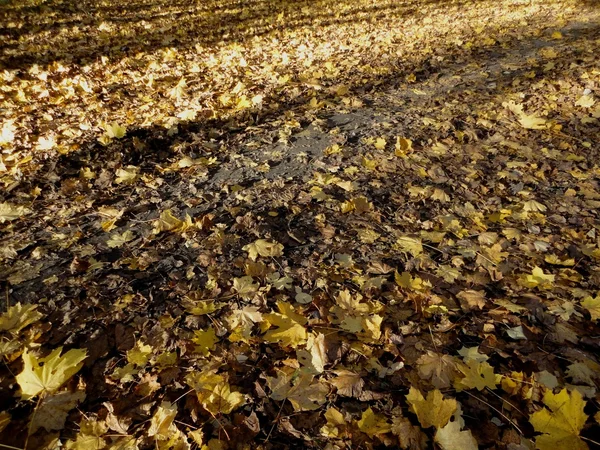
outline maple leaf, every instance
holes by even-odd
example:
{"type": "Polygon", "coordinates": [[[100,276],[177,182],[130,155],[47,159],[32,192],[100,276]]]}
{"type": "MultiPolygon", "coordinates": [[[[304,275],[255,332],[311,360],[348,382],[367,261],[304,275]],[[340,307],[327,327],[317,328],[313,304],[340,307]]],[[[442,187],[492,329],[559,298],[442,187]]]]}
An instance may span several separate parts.
{"type": "Polygon", "coordinates": [[[256,261],[258,256],[265,257],[272,257],[281,256],[283,249],[283,245],[277,242],[270,242],[263,239],[259,239],[253,243],[245,245],[242,249],[249,253],[249,257],[252,261],[256,261]]]}
{"type": "Polygon", "coordinates": [[[419,390],[411,387],[409,393],[406,397],[408,402],[411,406],[411,410],[415,413],[422,427],[427,428],[433,426],[440,428],[446,425],[458,407],[455,399],[444,399],[442,393],[436,389],[427,393],[427,399],[425,399],[419,390]]]}
{"type": "Polygon", "coordinates": [[[215,304],[214,300],[196,300],[186,296],[183,301],[183,305],[188,313],[198,316],[206,315],[218,310],[223,306],[215,304]]]}
{"type": "Polygon", "coordinates": [[[337,438],[342,436],[347,426],[347,422],[344,416],[340,411],[333,407],[329,407],[324,414],[324,418],[327,420],[326,424],[322,426],[320,430],[321,434],[327,437],[337,438]]]}
{"type": "Polygon", "coordinates": [[[243,394],[239,392],[231,390],[231,386],[227,383],[222,375],[215,374],[212,370],[203,372],[192,372],[186,376],[186,381],[195,391],[199,401],[206,410],[214,414],[229,414],[235,409],[239,407],[245,402],[245,398],[243,394]]]}
{"type": "Polygon", "coordinates": [[[318,409],[322,404],[326,402],[326,397],[329,391],[328,387],[319,381],[313,381],[314,376],[307,373],[302,373],[296,377],[297,373],[293,368],[285,367],[279,370],[276,377],[267,377],[267,384],[272,391],[270,397],[276,401],[289,400],[295,411],[306,411],[318,409]]]}
{"type": "Polygon", "coordinates": [[[26,327],[36,322],[45,316],[37,310],[37,305],[28,304],[24,305],[18,303],[13,306],[9,307],[7,311],[0,316],[0,331],[8,331],[13,334],[17,334],[26,327]]]}
{"type": "Polygon", "coordinates": [[[370,406],[367,410],[363,411],[361,418],[357,423],[359,430],[366,434],[372,438],[379,435],[387,433],[391,431],[392,424],[388,422],[386,417],[380,414],[374,413],[370,406]]]}
{"type": "Polygon", "coordinates": [[[120,184],[133,184],[137,180],[139,176],[138,171],[139,173],[139,168],[134,166],[129,166],[117,169],[115,173],[115,183],[120,184]]]}
{"type": "Polygon", "coordinates": [[[391,433],[398,437],[399,444],[402,449],[422,449],[427,448],[427,437],[418,425],[413,425],[410,420],[402,415],[402,411],[398,408],[397,408],[391,412],[394,413],[392,420],[391,433]]]}
{"type": "Polygon", "coordinates": [[[153,227],[154,227],[153,232],[154,234],[158,234],[164,231],[172,231],[182,233],[193,226],[193,224],[190,216],[186,214],[185,220],[183,221],[174,216],[171,210],[167,209],[161,213],[159,219],[154,222],[153,227]]]}
{"type": "Polygon", "coordinates": [[[471,359],[467,361],[467,365],[459,365],[458,367],[465,377],[455,381],[455,388],[459,391],[465,389],[476,389],[481,390],[487,387],[494,390],[496,387],[495,375],[493,369],[493,367],[486,362],[479,362],[471,359]]]}
{"type": "Polygon", "coordinates": [[[471,347],[465,347],[463,346],[458,352],[463,358],[466,362],[470,360],[478,362],[486,362],[489,358],[488,356],[479,352],[479,346],[471,347]]]}
{"type": "Polygon", "coordinates": [[[271,325],[278,328],[273,330],[268,330],[264,337],[265,341],[270,342],[278,342],[285,346],[297,347],[297,346],[305,343],[307,339],[307,332],[304,326],[307,322],[306,318],[295,312],[293,306],[286,302],[280,301],[277,304],[279,313],[269,313],[264,316],[265,320],[271,325]]]}
{"type": "Polygon", "coordinates": [[[24,367],[22,372],[15,377],[21,389],[21,398],[25,400],[32,398],[41,393],[49,394],[55,392],[74,375],[80,370],[83,365],[83,361],[87,356],[86,350],[78,349],[72,349],[61,356],[63,347],[59,347],[44,358],[37,358],[27,350],[24,351],[22,357],[24,363],[24,367]]]}
{"type": "Polygon", "coordinates": [[[244,308],[232,311],[230,315],[226,319],[232,334],[229,338],[232,341],[238,338],[247,342],[250,338],[252,333],[252,329],[255,323],[262,322],[263,318],[257,307],[251,306],[245,306],[244,308]]]}
{"type": "Polygon", "coordinates": [[[387,144],[386,139],[382,137],[378,137],[375,141],[373,145],[378,150],[384,150],[387,144]]]}
{"type": "Polygon", "coordinates": [[[468,312],[476,310],[482,310],[486,303],[485,292],[486,291],[464,290],[455,295],[460,301],[461,308],[464,312],[468,312]]]}
{"type": "Polygon", "coordinates": [[[32,434],[42,427],[47,431],[60,430],[64,428],[65,422],[69,412],[76,407],[78,403],[83,402],[86,397],[85,392],[81,391],[72,392],[66,391],[44,396],[32,417],[30,425],[32,434]]]}
{"type": "Polygon", "coordinates": [[[581,302],[581,306],[589,311],[591,315],[591,320],[596,320],[600,319],[600,294],[595,297],[587,296],[581,302]]]}
{"type": "Polygon", "coordinates": [[[4,122],[0,131],[0,146],[5,146],[12,143],[15,137],[15,133],[17,130],[12,119],[8,121],[4,122]]]}
{"type": "Polygon", "coordinates": [[[124,244],[134,239],[135,235],[129,230],[128,230],[121,234],[117,233],[113,233],[107,241],[108,247],[112,248],[116,248],[120,247],[124,244]]]}
{"type": "Polygon", "coordinates": [[[3,223],[15,220],[25,215],[30,213],[30,210],[22,206],[19,206],[4,202],[0,204],[0,224],[3,223]]]}
{"type": "Polygon", "coordinates": [[[423,247],[420,239],[415,237],[406,236],[402,236],[397,239],[395,246],[402,252],[411,254],[414,257],[416,257],[423,253],[423,247]]]}
{"type": "Polygon", "coordinates": [[[395,156],[401,157],[412,151],[412,141],[409,139],[402,137],[398,136],[396,141],[395,148],[395,152],[394,150],[395,156]]]}
{"type": "Polygon", "coordinates": [[[523,210],[529,212],[545,212],[547,209],[547,207],[541,203],[536,201],[537,200],[530,200],[524,203],[523,204],[523,210]]]}
{"type": "Polygon", "coordinates": [[[110,139],[117,138],[115,139],[120,139],[124,137],[126,133],[126,128],[120,125],[116,121],[110,124],[106,124],[102,125],[105,131],[105,135],[110,139]]]}
{"type": "Polygon", "coordinates": [[[260,285],[253,282],[253,278],[250,276],[246,276],[242,277],[233,279],[233,288],[240,297],[245,300],[251,300],[255,296],[259,289],[260,285]]]}
{"type": "Polygon", "coordinates": [[[133,348],[127,351],[127,360],[129,363],[139,367],[142,367],[146,365],[153,351],[153,347],[151,345],[145,344],[140,340],[138,340],[133,348]]]}
{"type": "Polygon", "coordinates": [[[312,332],[308,337],[306,345],[306,349],[297,349],[296,352],[298,362],[304,366],[309,373],[315,374],[319,374],[323,372],[327,359],[325,343],[325,335],[320,333],[316,335],[312,332]]]}
{"type": "Polygon", "coordinates": [[[526,129],[547,129],[547,122],[545,119],[538,117],[534,115],[530,115],[526,114],[523,110],[523,105],[517,104],[513,101],[508,101],[501,105],[508,109],[516,115],[521,126],[526,129]]]}
{"type": "Polygon", "coordinates": [[[417,360],[418,370],[421,377],[426,380],[430,380],[431,384],[438,389],[442,389],[450,387],[452,385],[452,381],[458,372],[456,361],[454,357],[428,351],[417,360]]]}
{"type": "Polygon", "coordinates": [[[545,391],[543,401],[547,407],[530,415],[530,421],[536,431],[543,434],[535,438],[536,448],[542,450],[568,449],[573,450],[587,450],[589,446],[578,436],[588,417],[584,412],[585,403],[579,391],[574,390],[569,394],[566,388],[555,394],[549,390],[545,391]]]}
{"type": "Polygon", "coordinates": [[[402,272],[402,274],[395,272],[394,278],[397,285],[405,289],[420,291],[426,291],[431,289],[432,285],[428,280],[424,280],[417,276],[413,278],[409,272],[402,272]]]}
{"type": "Polygon", "coordinates": [[[541,289],[545,289],[551,286],[555,279],[555,276],[551,274],[545,274],[541,268],[536,265],[533,269],[531,274],[526,274],[522,275],[520,279],[520,283],[529,288],[533,288],[537,287],[541,289]]]}
{"type": "Polygon", "coordinates": [[[79,433],[78,433],[75,441],[68,441],[65,447],[69,450],[101,450],[106,447],[107,443],[102,437],[108,431],[108,427],[104,421],[100,421],[93,419],[87,419],[85,418],[81,420],[79,427],[79,433]]]}
{"type": "Polygon", "coordinates": [[[216,348],[215,345],[218,340],[214,328],[210,327],[206,331],[202,330],[195,330],[194,333],[195,337],[191,340],[196,344],[195,350],[205,356],[208,356],[210,352],[216,348]]]}
{"type": "Polygon", "coordinates": [[[447,425],[437,430],[434,438],[443,450],[476,450],[479,448],[477,443],[470,430],[461,430],[464,426],[464,422],[460,408],[459,406],[454,416],[454,420],[447,423],[447,425]]]}
{"type": "Polygon", "coordinates": [[[168,438],[173,432],[172,426],[177,412],[177,405],[164,400],[157,409],[150,422],[150,426],[148,430],[148,436],[163,440],[168,438]]]}
{"type": "Polygon", "coordinates": [[[364,388],[365,383],[360,374],[344,369],[334,371],[336,378],[328,381],[337,388],[337,394],[344,396],[351,397],[360,398],[364,388]]]}

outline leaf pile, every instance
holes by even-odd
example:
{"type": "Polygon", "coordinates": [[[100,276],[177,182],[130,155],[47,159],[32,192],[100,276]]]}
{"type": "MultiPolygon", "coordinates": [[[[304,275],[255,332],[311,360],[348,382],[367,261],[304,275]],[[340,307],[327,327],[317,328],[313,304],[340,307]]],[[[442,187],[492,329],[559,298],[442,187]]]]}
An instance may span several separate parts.
{"type": "Polygon", "coordinates": [[[0,444],[23,449],[130,449],[365,448],[440,449],[594,448],[599,434],[600,202],[598,137],[600,133],[600,12],[594,2],[487,0],[419,1],[138,1],[11,0],[3,2],[0,14],[0,287],[3,293],[0,328],[0,444]]]}

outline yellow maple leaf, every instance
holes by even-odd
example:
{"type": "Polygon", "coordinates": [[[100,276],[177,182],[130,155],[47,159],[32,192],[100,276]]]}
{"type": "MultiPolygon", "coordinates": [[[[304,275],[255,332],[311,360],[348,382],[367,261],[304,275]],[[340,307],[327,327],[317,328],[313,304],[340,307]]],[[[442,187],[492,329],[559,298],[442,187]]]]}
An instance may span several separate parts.
{"type": "Polygon", "coordinates": [[[438,443],[443,450],[478,450],[478,445],[470,430],[461,430],[464,426],[464,422],[460,408],[459,406],[454,416],[454,420],[449,422],[446,426],[437,430],[434,438],[436,443],[438,443]]]}
{"type": "Polygon", "coordinates": [[[600,295],[593,298],[589,296],[585,298],[581,302],[581,306],[588,310],[590,312],[592,320],[596,320],[600,319],[600,295]]]}
{"type": "Polygon", "coordinates": [[[41,393],[51,393],[55,392],[74,375],[80,370],[83,365],[83,361],[87,356],[86,350],[82,349],[72,349],[60,356],[63,348],[59,347],[43,358],[37,358],[27,350],[24,351],[22,356],[24,364],[23,371],[15,377],[21,389],[21,398],[25,400],[32,398],[41,393]]]}
{"type": "Polygon", "coordinates": [[[381,137],[378,137],[375,141],[373,145],[378,150],[384,150],[386,146],[387,143],[385,138],[381,137]]]}
{"type": "Polygon", "coordinates": [[[457,367],[463,373],[464,378],[455,381],[455,388],[459,391],[466,389],[476,389],[481,390],[487,387],[494,390],[496,387],[495,375],[492,366],[486,362],[480,362],[473,360],[468,360],[466,365],[462,364],[457,367]]]}
{"type": "Polygon", "coordinates": [[[43,314],[37,311],[37,305],[25,304],[18,303],[13,306],[8,308],[8,310],[0,316],[0,331],[8,331],[14,334],[18,333],[27,326],[36,322],[44,316],[43,314]]]}
{"type": "Polygon", "coordinates": [[[457,403],[455,399],[444,399],[442,393],[437,389],[429,392],[426,400],[418,389],[411,387],[409,393],[406,397],[408,402],[411,406],[411,410],[415,413],[422,427],[427,428],[433,426],[437,428],[444,427],[457,409],[457,403]]]}
{"type": "Polygon", "coordinates": [[[158,234],[163,231],[171,231],[178,232],[182,233],[188,229],[193,226],[193,224],[190,216],[187,213],[184,221],[183,221],[174,216],[171,210],[168,209],[162,212],[158,220],[154,221],[153,226],[154,227],[153,232],[154,234],[158,234]]]}
{"type": "Polygon", "coordinates": [[[215,349],[215,345],[218,340],[214,328],[210,327],[205,331],[203,330],[194,330],[195,337],[191,340],[196,344],[195,351],[196,351],[206,356],[213,350],[215,349]]]}
{"type": "Polygon", "coordinates": [[[517,104],[513,101],[509,101],[501,104],[508,109],[516,115],[519,122],[523,128],[528,129],[547,129],[547,121],[540,117],[534,115],[530,115],[526,114],[523,110],[523,105],[517,104]]]}
{"type": "Polygon", "coordinates": [[[273,330],[268,330],[264,337],[265,341],[270,342],[278,342],[285,346],[290,346],[295,348],[307,342],[307,332],[304,326],[307,322],[306,318],[295,312],[293,306],[287,302],[279,301],[277,305],[280,313],[274,313],[266,314],[264,317],[269,324],[278,328],[273,330]]]}
{"type": "Polygon", "coordinates": [[[126,133],[126,128],[120,125],[116,121],[111,124],[105,124],[102,126],[105,131],[105,135],[110,139],[117,138],[115,139],[120,139],[124,137],[126,133]]]}
{"type": "Polygon", "coordinates": [[[375,436],[387,433],[391,431],[392,424],[388,422],[386,417],[380,414],[374,413],[370,406],[367,410],[363,411],[361,418],[357,423],[359,430],[366,434],[371,438],[375,436]]]}
{"type": "Polygon", "coordinates": [[[536,448],[542,450],[568,449],[573,450],[587,450],[589,446],[578,436],[588,417],[584,412],[585,403],[579,391],[575,390],[570,393],[565,388],[556,395],[549,389],[544,394],[543,401],[547,407],[530,415],[530,421],[536,431],[544,434],[536,438],[536,448]]]}
{"type": "Polygon", "coordinates": [[[395,146],[395,152],[394,152],[396,156],[404,156],[411,151],[412,151],[412,141],[409,139],[401,137],[397,137],[397,140],[395,146]]]}
{"type": "Polygon", "coordinates": [[[139,174],[139,167],[129,165],[125,167],[117,169],[115,173],[116,177],[115,179],[115,183],[120,184],[131,184],[135,182],[138,178],[139,174]]]}
{"type": "Polygon", "coordinates": [[[281,401],[286,399],[290,401],[295,411],[308,411],[317,409],[326,401],[326,397],[329,391],[327,386],[319,381],[314,381],[314,376],[307,373],[302,373],[298,376],[297,371],[289,367],[285,367],[279,370],[276,377],[267,377],[267,383],[272,392],[270,396],[273,400],[281,401]]]}
{"type": "Polygon", "coordinates": [[[153,416],[150,422],[150,426],[148,430],[148,436],[163,440],[168,438],[174,431],[172,426],[177,412],[177,406],[167,401],[163,401],[153,416]]]}
{"type": "Polygon", "coordinates": [[[127,360],[129,363],[139,367],[142,367],[146,365],[153,351],[153,347],[151,345],[145,344],[142,341],[138,340],[135,345],[132,349],[127,351],[127,360]]]}
{"type": "Polygon", "coordinates": [[[555,276],[551,274],[545,274],[540,267],[536,266],[533,269],[531,274],[525,274],[521,276],[520,280],[521,284],[529,288],[533,288],[537,287],[543,289],[551,287],[555,280],[555,276]]]}
{"type": "Polygon", "coordinates": [[[205,372],[192,372],[186,376],[186,381],[195,391],[199,401],[206,410],[214,414],[220,414],[218,413],[228,414],[235,409],[242,405],[245,401],[244,395],[240,392],[232,391],[230,386],[222,375],[218,375],[211,371],[205,372]]]}
{"type": "Polygon", "coordinates": [[[101,421],[94,419],[84,419],[81,420],[79,427],[80,429],[75,441],[67,441],[65,448],[69,450],[101,450],[106,447],[107,443],[102,437],[108,431],[108,427],[105,421],[101,421]]]}
{"type": "Polygon", "coordinates": [[[426,291],[433,287],[430,282],[426,280],[424,280],[417,276],[413,278],[410,273],[404,272],[401,274],[395,271],[395,276],[394,278],[397,285],[405,289],[421,291],[426,291]]]}
{"type": "Polygon", "coordinates": [[[283,245],[277,242],[270,242],[263,239],[259,239],[253,243],[245,245],[242,250],[249,252],[249,257],[252,261],[256,261],[258,256],[265,257],[270,257],[281,256],[283,249],[283,245]]]}
{"type": "Polygon", "coordinates": [[[416,257],[423,253],[423,247],[420,239],[418,238],[407,236],[402,236],[397,239],[395,246],[396,248],[405,253],[409,253],[414,257],[416,257]]]}
{"type": "Polygon", "coordinates": [[[117,233],[113,233],[107,241],[108,247],[113,248],[117,248],[134,239],[135,236],[133,232],[129,230],[127,230],[121,234],[117,233]]]}
{"type": "Polygon", "coordinates": [[[259,288],[259,284],[253,282],[252,276],[246,276],[242,277],[233,279],[233,288],[238,295],[243,299],[250,300],[254,297],[257,292],[259,288]]]}
{"type": "Polygon", "coordinates": [[[335,438],[339,437],[343,434],[347,424],[347,422],[344,416],[340,411],[333,407],[331,407],[325,412],[324,417],[327,421],[325,425],[320,429],[322,435],[335,438]]]}
{"type": "Polygon", "coordinates": [[[0,204],[0,224],[3,223],[15,220],[31,212],[30,210],[22,206],[19,206],[4,202],[0,204]]]}

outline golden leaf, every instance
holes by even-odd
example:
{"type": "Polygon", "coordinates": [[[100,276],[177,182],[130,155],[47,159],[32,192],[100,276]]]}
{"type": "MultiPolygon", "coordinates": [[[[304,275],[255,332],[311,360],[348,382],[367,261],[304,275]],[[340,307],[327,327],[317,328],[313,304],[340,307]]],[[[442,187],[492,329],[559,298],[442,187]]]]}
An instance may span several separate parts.
{"type": "Polygon", "coordinates": [[[589,311],[591,315],[592,320],[596,320],[600,319],[600,294],[595,297],[588,296],[581,301],[581,306],[589,311]]]}
{"type": "Polygon", "coordinates": [[[455,381],[455,388],[459,391],[466,389],[476,389],[481,390],[487,387],[494,390],[496,387],[495,375],[492,366],[486,362],[479,362],[471,359],[467,361],[466,365],[461,364],[457,368],[463,373],[464,378],[455,381]]]}
{"type": "Polygon", "coordinates": [[[359,430],[366,434],[372,438],[372,437],[390,432],[392,425],[388,422],[386,417],[380,414],[374,413],[370,406],[367,410],[363,411],[361,418],[357,423],[359,430]]]}
{"type": "Polygon", "coordinates": [[[415,413],[422,427],[427,428],[433,426],[440,428],[446,425],[458,407],[455,399],[444,399],[442,393],[437,389],[430,391],[425,399],[419,390],[411,387],[409,393],[406,397],[408,402],[411,406],[411,410],[415,413]]]}
{"type": "Polygon", "coordinates": [[[259,239],[253,243],[245,245],[242,249],[249,253],[249,257],[252,261],[256,261],[258,256],[265,257],[272,257],[281,256],[283,249],[283,245],[277,242],[270,242],[263,239],[259,239]]]}
{"type": "Polygon", "coordinates": [[[304,326],[307,322],[306,318],[300,315],[295,312],[292,305],[281,300],[277,304],[280,313],[271,313],[264,316],[265,320],[272,326],[276,326],[278,328],[267,331],[264,337],[265,341],[270,342],[278,342],[285,346],[296,347],[303,344],[307,341],[307,332],[304,326]]]}
{"type": "Polygon", "coordinates": [[[27,326],[36,322],[44,316],[43,314],[37,311],[37,305],[28,304],[24,305],[18,303],[13,306],[9,307],[7,311],[0,316],[0,331],[8,331],[15,335],[27,326]]]}
{"type": "Polygon", "coordinates": [[[25,215],[30,213],[30,210],[22,206],[19,206],[4,202],[0,204],[0,223],[3,223],[15,220],[25,215]]]}
{"type": "Polygon", "coordinates": [[[25,400],[29,399],[41,393],[51,393],[55,392],[74,375],[80,370],[83,365],[83,361],[87,356],[86,350],[78,349],[72,349],[61,356],[62,350],[62,346],[53,351],[45,358],[37,358],[27,350],[24,351],[22,356],[24,364],[23,371],[15,377],[21,389],[21,398],[25,400]]]}
{"type": "Polygon", "coordinates": [[[530,415],[530,421],[536,432],[544,433],[536,438],[536,448],[542,450],[568,449],[573,450],[588,450],[587,444],[579,438],[579,434],[588,417],[584,412],[585,403],[579,391],[573,390],[570,395],[566,388],[556,394],[549,390],[544,393],[543,402],[547,407],[530,415]]]}

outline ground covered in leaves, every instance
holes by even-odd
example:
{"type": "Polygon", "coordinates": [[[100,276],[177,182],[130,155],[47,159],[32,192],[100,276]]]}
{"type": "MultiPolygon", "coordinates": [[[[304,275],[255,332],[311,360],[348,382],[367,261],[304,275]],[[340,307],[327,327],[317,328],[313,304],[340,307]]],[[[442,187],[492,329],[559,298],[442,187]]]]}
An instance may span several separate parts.
{"type": "Polygon", "coordinates": [[[109,0],[1,0],[0,5],[0,357],[0,448],[25,449],[373,449],[584,449],[599,447],[600,315],[600,147],[600,9],[594,1],[491,0],[119,1],[109,0]]]}

